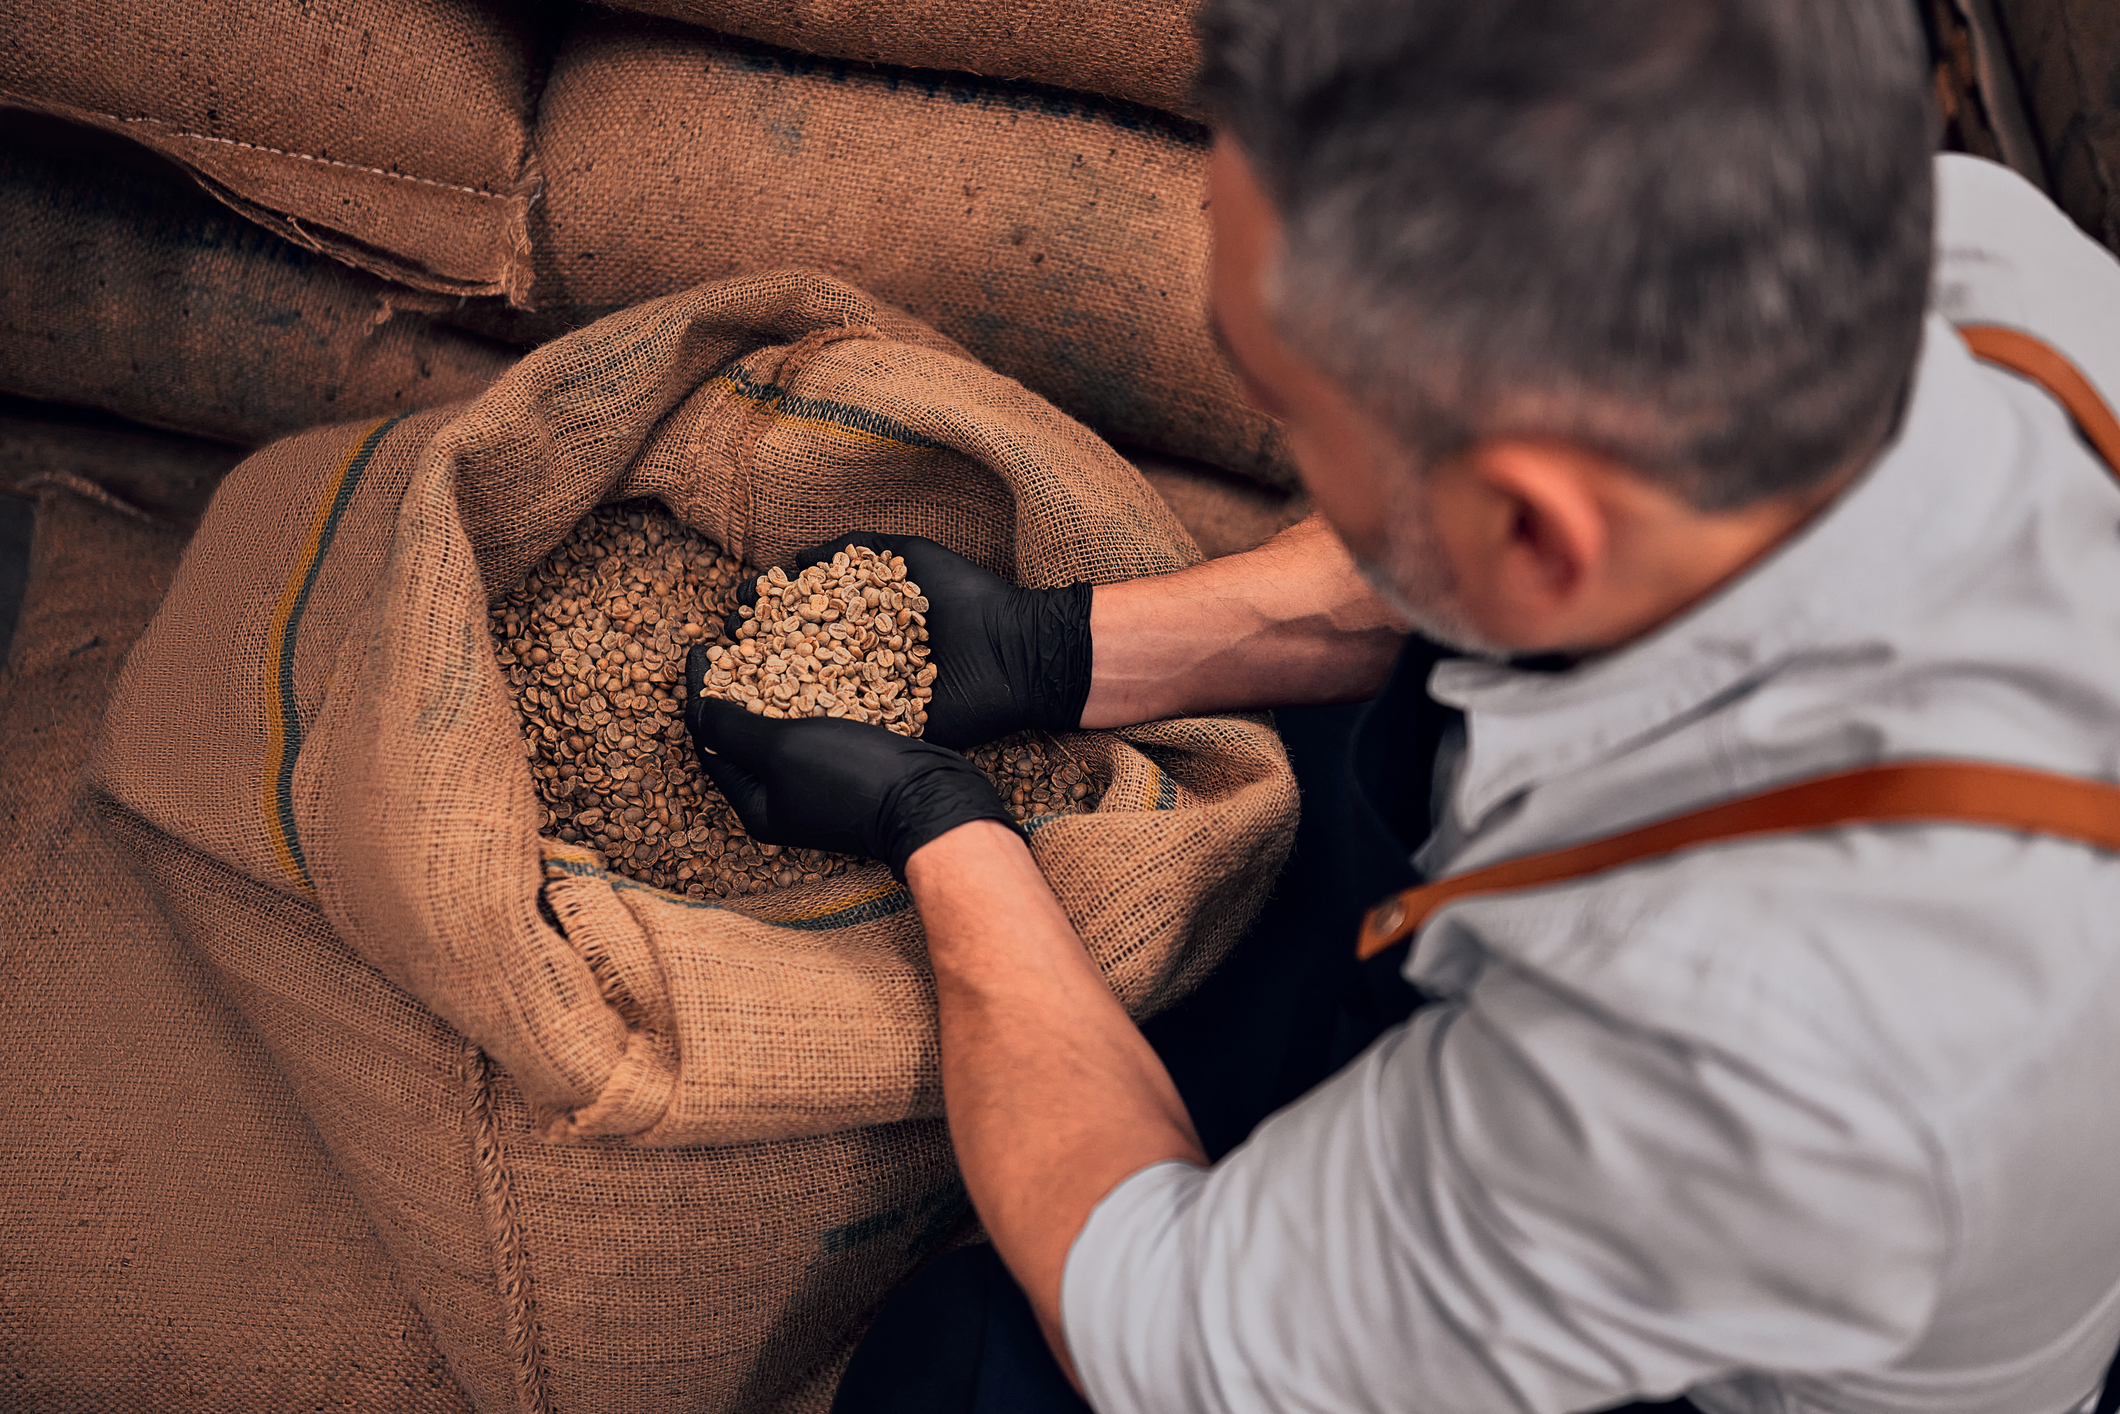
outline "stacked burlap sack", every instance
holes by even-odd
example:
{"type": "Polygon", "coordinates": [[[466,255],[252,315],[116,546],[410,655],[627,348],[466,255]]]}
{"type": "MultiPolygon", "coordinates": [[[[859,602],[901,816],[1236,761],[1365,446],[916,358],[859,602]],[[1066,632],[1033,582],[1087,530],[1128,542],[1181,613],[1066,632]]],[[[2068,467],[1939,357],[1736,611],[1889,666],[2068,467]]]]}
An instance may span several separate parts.
{"type": "Polygon", "coordinates": [[[420,289],[459,295],[504,293],[522,288],[530,273],[523,225],[536,182],[530,130],[544,45],[542,8],[483,0],[333,0],[266,6],[193,0],[126,0],[84,5],[58,0],[29,0],[12,6],[6,42],[0,45],[0,104],[38,111],[126,138],[178,164],[229,205],[299,245],[420,289]]]}
{"type": "Polygon", "coordinates": [[[1164,115],[1077,95],[928,72],[888,71],[770,51],[672,24],[596,14],[577,22],[560,45],[539,115],[538,143],[546,187],[532,220],[538,306],[602,308],[779,261],[818,266],[903,306],[1111,438],[1261,477],[1287,478],[1269,422],[1247,405],[1206,330],[1205,135],[1164,115]]]}
{"type": "Polygon", "coordinates": [[[328,420],[426,407],[471,396],[513,362],[520,352],[434,321],[432,312],[455,302],[403,288],[288,243],[202,193],[195,183],[151,154],[43,119],[0,111],[0,115],[0,391],[110,411],[149,425],[250,445],[328,420]]]}
{"type": "Polygon", "coordinates": [[[1204,122],[1191,89],[1198,58],[1190,4],[1183,0],[1149,0],[1104,13],[1062,0],[1013,0],[1005,4],[978,4],[955,0],[897,3],[885,0],[611,0],[619,8],[649,13],[803,52],[901,67],[956,70],[997,78],[1022,80],[1120,98],[1204,122]]]}
{"type": "Polygon", "coordinates": [[[2120,9],[2099,0],[1992,0],[2004,43],[2014,65],[2044,164],[2044,183],[2056,200],[2084,229],[2111,248],[2120,251],[2120,9]]]}
{"type": "Polygon", "coordinates": [[[1971,153],[2006,163],[2048,192],[2086,232],[2120,252],[2120,9],[2104,0],[1925,0],[1926,17],[1939,48],[1938,94],[1951,141],[1971,153]]]}
{"type": "Polygon", "coordinates": [[[733,274],[804,264],[836,274],[909,310],[1112,439],[1290,488],[1293,480],[1271,423],[1245,404],[1204,323],[1206,132],[1188,119],[1095,90],[1184,107],[1193,62],[1188,7],[1167,4],[1092,24],[1069,8],[935,4],[901,14],[883,6],[670,5],[659,8],[815,49],[885,60],[822,59],[664,20],[556,5],[526,8],[468,0],[325,0],[254,16],[250,8],[139,0],[87,9],[38,0],[0,48],[0,102],[122,135],[179,164],[222,201],[289,240],[422,294],[474,298],[453,314],[463,325],[528,343],[621,306],[733,274]],[[894,65],[948,62],[1082,89],[894,65]]]}
{"type": "MultiPolygon", "coordinates": [[[[1164,503],[1096,436],[924,326],[830,278],[797,272],[732,280],[629,309],[535,351],[467,406],[326,428],[272,446],[229,475],[116,690],[90,774],[100,820],[273,1059],[469,1397],[482,1410],[822,1409],[866,1313],[920,1260],[971,1231],[942,1118],[931,980],[909,895],[878,865],[721,903],[667,895],[610,872],[591,852],[540,835],[522,728],[488,634],[486,607],[599,503],[646,497],[755,565],[788,565],[806,545],[858,528],[926,534],[1025,584],[1101,581],[1179,570],[1198,555],[1164,503]]],[[[1032,851],[1119,996],[1137,1017],[1167,1006],[1211,970],[1256,911],[1289,846],[1297,801],[1283,752],[1263,719],[1226,717],[1065,736],[1065,747],[1109,782],[1095,811],[1041,822],[1032,851]]]]}

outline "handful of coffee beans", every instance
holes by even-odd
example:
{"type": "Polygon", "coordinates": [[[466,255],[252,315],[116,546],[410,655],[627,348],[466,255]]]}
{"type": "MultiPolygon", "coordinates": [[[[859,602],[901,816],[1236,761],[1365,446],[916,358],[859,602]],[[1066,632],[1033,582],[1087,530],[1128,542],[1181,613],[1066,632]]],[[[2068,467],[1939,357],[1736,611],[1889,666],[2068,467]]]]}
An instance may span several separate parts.
{"type": "Polygon", "coordinates": [[[925,724],[936,668],[928,662],[925,627],[928,602],[906,575],[905,560],[856,546],[791,578],[776,566],[758,579],[757,604],[739,610],[742,620],[734,646],[711,648],[706,692],[743,703],[748,710],[773,718],[820,716],[860,720],[914,737],[925,724]]]}

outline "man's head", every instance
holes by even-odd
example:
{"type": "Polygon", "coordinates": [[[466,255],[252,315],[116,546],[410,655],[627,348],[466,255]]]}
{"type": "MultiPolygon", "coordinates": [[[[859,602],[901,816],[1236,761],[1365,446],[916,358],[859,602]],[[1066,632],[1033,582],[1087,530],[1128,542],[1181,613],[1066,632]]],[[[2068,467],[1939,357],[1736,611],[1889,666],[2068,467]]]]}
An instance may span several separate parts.
{"type": "Polygon", "coordinates": [[[1433,633],[1494,650],[1598,647],[1650,628],[1774,545],[1873,456],[1888,435],[1919,345],[1929,270],[1932,135],[1919,28],[1905,0],[1208,0],[1203,85],[1222,125],[1213,171],[1216,316],[1256,398],[1283,421],[1311,491],[1382,587],[1433,633]]]}

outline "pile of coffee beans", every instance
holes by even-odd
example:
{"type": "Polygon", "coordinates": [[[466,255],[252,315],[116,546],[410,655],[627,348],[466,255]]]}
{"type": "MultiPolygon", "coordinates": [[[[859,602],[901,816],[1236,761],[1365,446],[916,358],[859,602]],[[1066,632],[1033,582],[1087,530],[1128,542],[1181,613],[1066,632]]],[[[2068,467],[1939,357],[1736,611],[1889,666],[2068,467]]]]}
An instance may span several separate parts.
{"type": "Polygon", "coordinates": [[[1066,753],[1057,741],[1035,732],[1008,737],[967,752],[967,757],[993,779],[1012,816],[1019,822],[1042,816],[1077,812],[1090,809],[1101,790],[1087,767],[1066,753]]]}
{"type": "MultiPolygon", "coordinates": [[[[523,717],[545,834],[601,851],[613,869],[650,885],[697,898],[731,898],[823,879],[857,862],[845,856],[757,843],[700,769],[682,721],[685,656],[695,643],[715,649],[707,689],[769,716],[846,716],[919,735],[936,672],[926,645],[926,601],[905,577],[904,562],[859,548],[791,577],[776,567],[758,578],[759,608],[743,616],[737,640],[725,638],[722,623],[747,572],[714,543],[684,528],[657,505],[637,501],[599,508],[489,611],[497,656],[523,717]]],[[[1052,738],[1023,733],[967,753],[993,779],[1017,820],[1094,809],[1102,784],[1052,738]]]]}

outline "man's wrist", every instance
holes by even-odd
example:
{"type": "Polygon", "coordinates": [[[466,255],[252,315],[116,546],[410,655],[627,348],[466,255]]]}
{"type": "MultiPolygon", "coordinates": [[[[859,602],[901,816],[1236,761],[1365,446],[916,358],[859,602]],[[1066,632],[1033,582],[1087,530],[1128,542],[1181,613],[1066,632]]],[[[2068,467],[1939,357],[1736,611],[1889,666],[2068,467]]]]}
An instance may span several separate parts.
{"type": "Polygon", "coordinates": [[[1169,596],[1167,576],[1097,585],[1089,610],[1091,661],[1079,722],[1083,730],[1124,726],[1174,715],[1181,704],[1172,692],[1167,663],[1159,661],[1151,668],[1140,646],[1159,621],[1158,610],[1169,596]]]}
{"type": "Polygon", "coordinates": [[[904,861],[903,878],[918,904],[924,895],[931,897],[945,894],[967,877],[966,870],[1029,859],[1028,844],[1016,827],[998,820],[981,818],[956,825],[913,850],[904,861]]]}
{"type": "Polygon", "coordinates": [[[928,842],[909,856],[904,876],[927,933],[930,959],[939,985],[947,989],[970,987],[977,991],[1003,980],[991,971],[998,966],[1004,973],[1038,950],[1025,947],[1045,923],[1065,936],[1072,949],[1081,949],[1022,836],[1011,824],[981,819],[962,824],[928,842]]]}

